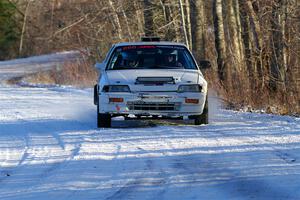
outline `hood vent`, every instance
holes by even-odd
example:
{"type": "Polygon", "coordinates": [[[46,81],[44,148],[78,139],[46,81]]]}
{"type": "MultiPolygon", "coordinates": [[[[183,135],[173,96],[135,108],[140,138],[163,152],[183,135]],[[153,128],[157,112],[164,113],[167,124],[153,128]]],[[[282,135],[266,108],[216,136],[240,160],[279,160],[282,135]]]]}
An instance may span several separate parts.
{"type": "Polygon", "coordinates": [[[173,77],[137,77],[135,84],[152,85],[156,85],[171,84],[175,84],[175,81],[173,77]]]}

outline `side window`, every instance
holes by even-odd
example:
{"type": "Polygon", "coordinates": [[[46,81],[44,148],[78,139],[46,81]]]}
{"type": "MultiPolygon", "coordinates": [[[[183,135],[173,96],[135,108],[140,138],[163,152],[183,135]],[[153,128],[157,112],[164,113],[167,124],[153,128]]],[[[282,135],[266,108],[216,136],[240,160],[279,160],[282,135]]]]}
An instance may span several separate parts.
{"type": "Polygon", "coordinates": [[[107,63],[113,50],[114,50],[114,46],[116,45],[113,45],[107,53],[103,61],[103,62],[107,63]]]}
{"type": "Polygon", "coordinates": [[[114,53],[108,67],[108,69],[113,69],[114,66],[117,60],[118,56],[114,55],[117,53],[114,53]]]}
{"type": "Polygon", "coordinates": [[[185,58],[183,60],[186,62],[182,65],[184,65],[186,69],[197,69],[197,68],[193,60],[192,61],[192,57],[187,53],[189,52],[186,51],[182,52],[182,56],[185,58]]]}

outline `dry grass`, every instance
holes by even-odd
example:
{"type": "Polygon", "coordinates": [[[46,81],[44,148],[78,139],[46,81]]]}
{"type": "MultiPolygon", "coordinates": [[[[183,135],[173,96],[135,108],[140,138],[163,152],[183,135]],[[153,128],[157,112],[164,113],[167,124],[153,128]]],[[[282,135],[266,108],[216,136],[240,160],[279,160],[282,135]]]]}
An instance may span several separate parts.
{"type": "Polygon", "coordinates": [[[97,78],[97,72],[93,65],[94,64],[90,61],[86,60],[82,60],[72,61],[68,61],[56,67],[56,68],[49,71],[44,72],[40,72],[23,78],[23,81],[30,83],[37,84],[48,84],[69,85],[73,85],[79,87],[89,87],[93,86],[96,82],[97,78]]]}
{"type": "Polygon", "coordinates": [[[267,87],[262,88],[253,90],[248,86],[246,81],[247,77],[244,77],[239,79],[235,79],[233,83],[221,83],[218,78],[216,71],[211,70],[207,72],[206,71],[205,76],[209,83],[209,88],[217,93],[222,102],[224,107],[230,109],[240,110],[240,109],[251,112],[257,110],[262,110],[267,113],[271,113],[283,115],[292,115],[299,116],[300,112],[300,91],[297,90],[297,87],[293,87],[291,82],[291,86],[283,89],[280,89],[275,92],[273,92],[267,87]]]}

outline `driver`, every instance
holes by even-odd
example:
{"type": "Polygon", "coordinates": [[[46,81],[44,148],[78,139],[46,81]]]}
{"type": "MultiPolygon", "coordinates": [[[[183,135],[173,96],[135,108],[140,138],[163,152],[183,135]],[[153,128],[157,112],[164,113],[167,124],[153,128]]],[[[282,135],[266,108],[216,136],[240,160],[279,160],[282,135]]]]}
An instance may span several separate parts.
{"type": "Polygon", "coordinates": [[[182,64],[181,63],[176,61],[176,55],[172,54],[167,54],[165,57],[165,62],[166,66],[175,66],[182,67],[182,64]]]}
{"type": "Polygon", "coordinates": [[[135,60],[129,60],[128,62],[128,66],[131,67],[136,67],[136,63],[137,64],[135,60]]]}

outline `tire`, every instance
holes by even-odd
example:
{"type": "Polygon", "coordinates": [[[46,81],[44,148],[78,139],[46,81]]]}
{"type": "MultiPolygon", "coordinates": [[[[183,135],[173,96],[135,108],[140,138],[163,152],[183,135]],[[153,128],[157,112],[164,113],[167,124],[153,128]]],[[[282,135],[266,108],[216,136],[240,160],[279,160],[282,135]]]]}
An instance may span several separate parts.
{"type": "Polygon", "coordinates": [[[100,128],[110,128],[111,126],[111,115],[109,114],[103,114],[99,113],[99,104],[97,107],[97,127],[100,128]]]}
{"type": "Polygon", "coordinates": [[[98,105],[99,101],[98,90],[98,86],[97,83],[94,87],[94,105],[98,105]]]}
{"type": "Polygon", "coordinates": [[[208,118],[209,118],[208,111],[208,98],[206,98],[205,104],[204,106],[203,113],[200,115],[195,116],[194,124],[197,125],[207,124],[209,123],[208,118]]]}

